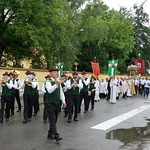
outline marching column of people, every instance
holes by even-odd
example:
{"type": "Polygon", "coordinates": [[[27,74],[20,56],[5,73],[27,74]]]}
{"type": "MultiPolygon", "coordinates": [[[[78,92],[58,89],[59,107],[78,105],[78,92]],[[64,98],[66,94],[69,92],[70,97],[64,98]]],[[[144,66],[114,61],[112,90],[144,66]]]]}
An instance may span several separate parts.
{"type": "MultiPolygon", "coordinates": [[[[45,76],[45,80],[42,87],[43,95],[44,108],[43,113],[43,120],[45,124],[48,120],[50,122],[50,126],[48,132],[48,139],[54,139],[59,142],[62,139],[59,134],[57,130],[57,123],[58,115],[63,104],[64,110],[64,117],[67,117],[68,124],[72,122],[72,120],[79,121],[79,113],[83,112],[86,113],[90,110],[94,110],[95,102],[104,99],[108,100],[111,104],[115,104],[120,98],[134,97],[132,96],[140,95],[144,97],[148,97],[149,95],[150,83],[150,79],[147,77],[129,77],[127,78],[111,76],[109,78],[99,80],[99,78],[94,76],[89,77],[85,71],[81,72],[82,77],[79,77],[77,72],[73,72],[71,77],[64,74],[61,76],[60,80],[56,79],[58,74],[59,69],[55,67],[51,67],[49,71],[50,73],[49,75],[45,76]],[[83,99],[84,101],[84,105],[82,105],[83,99]]],[[[6,120],[4,121],[8,122],[10,117],[15,114],[14,110],[15,96],[17,101],[18,109],[17,113],[21,111],[21,105],[19,93],[19,89],[24,89],[23,98],[24,111],[23,112],[23,123],[27,123],[31,121],[32,116],[36,116],[40,110],[39,105],[39,88],[38,81],[35,77],[36,73],[28,71],[24,74],[26,74],[26,78],[21,82],[18,78],[19,73],[15,73],[18,72],[14,70],[14,72],[5,72],[1,81],[0,82],[0,88],[2,91],[1,99],[0,116],[0,121],[2,124],[5,116],[6,120]]]]}

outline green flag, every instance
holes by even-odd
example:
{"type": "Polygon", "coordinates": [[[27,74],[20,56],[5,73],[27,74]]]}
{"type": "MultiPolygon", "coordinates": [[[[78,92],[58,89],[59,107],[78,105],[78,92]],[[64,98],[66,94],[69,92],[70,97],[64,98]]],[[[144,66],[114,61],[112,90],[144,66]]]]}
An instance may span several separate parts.
{"type": "Polygon", "coordinates": [[[63,70],[63,64],[64,63],[60,62],[55,64],[56,68],[59,68],[60,69],[58,73],[58,77],[61,77],[63,70]]]}
{"type": "Polygon", "coordinates": [[[118,60],[112,60],[108,62],[108,75],[111,76],[115,76],[116,74],[118,62],[118,60]]]}

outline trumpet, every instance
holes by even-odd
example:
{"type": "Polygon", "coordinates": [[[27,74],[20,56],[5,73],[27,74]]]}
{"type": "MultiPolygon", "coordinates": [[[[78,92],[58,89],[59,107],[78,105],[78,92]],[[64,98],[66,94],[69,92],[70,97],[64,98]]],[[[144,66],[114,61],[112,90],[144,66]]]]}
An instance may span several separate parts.
{"type": "Polygon", "coordinates": [[[2,86],[6,86],[7,80],[1,80],[1,84],[2,86]]]}
{"type": "Polygon", "coordinates": [[[27,79],[27,78],[24,80],[24,84],[29,85],[27,86],[32,86],[31,79],[27,79]]]}

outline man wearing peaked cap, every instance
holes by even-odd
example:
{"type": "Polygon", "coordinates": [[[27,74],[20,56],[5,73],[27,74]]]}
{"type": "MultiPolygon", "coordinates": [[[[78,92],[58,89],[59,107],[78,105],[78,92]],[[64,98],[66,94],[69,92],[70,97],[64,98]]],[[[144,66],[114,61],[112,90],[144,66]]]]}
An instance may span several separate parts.
{"type": "Polygon", "coordinates": [[[58,131],[57,133],[57,128],[56,126],[57,120],[59,109],[60,99],[62,102],[64,107],[66,107],[65,97],[63,91],[62,92],[61,82],[58,80],[55,79],[57,78],[59,69],[54,66],[49,69],[49,70],[51,78],[49,82],[46,82],[45,91],[47,91],[48,94],[47,95],[45,99],[46,104],[47,108],[47,110],[50,122],[50,128],[48,132],[48,139],[56,139],[54,140],[59,141],[63,139],[60,137],[58,131]]]}
{"type": "Polygon", "coordinates": [[[39,89],[39,85],[37,79],[35,79],[36,74],[33,72],[31,72],[33,76],[33,81],[37,83],[36,87],[32,90],[34,90],[34,95],[33,100],[34,98],[33,103],[34,112],[33,116],[37,116],[38,111],[40,110],[39,105],[39,91],[38,93],[39,89]]]}
{"type": "Polygon", "coordinates": [[[88,87],[90,83],[90,80],[87,78],[86,73],[84,70],[81,74],[82,74],[82,78],[80,79],[82,79],[83,87],[80,92],[79,108],[79,110],[78,110],[80,114],[81,110],[82,99],[84,99],[84,112],[85,114],[88,110],[88,102],[89,104],[88,95],[88,87]]]}
{"type": "Polygon", "coordinates": [[[55,71],[59,71],[59,69],[54,66],[52,66],[49,70],[49,72],[55,71]]]}
{"type": "Polygon", "coordinates": [[[51,76],[50,75],[46,75],[48,76],[45,76],[45,78],[49,78],[50,80],[51,76]]]}
{"type": "Polygon", "coordinates": [[[47,95],[48,95],[48,93],[46,89],[46,82],[50,82],[49,81],[51,77],[49,74],[46,76],[45,77],[46,81],[44,82],[42,88],[42,92],[44,93],[43,98],[44,106],[43,115],[43,119],[44,123],[46,123],[48,118],[47,107],[45,100],[47,95]]]}
{"type": "Polygon", "coordinates": [[[5,75],[9,76],[9,74],[10,73],[6,72],[2,75],[5,76],[5,75]]]}
{"type": "Polygon", "coordinates": [[[9,74],[10,78],[10,82],[12,82],[13,87],[11,89],[11,107],[10,105],[11,114],[14,115],[14,111],[15,97],[15,90],[17,87],[17,83],[15,79],[14,80],[14,75],[11,71],[9,74]]]}
{"type": "Polygon", "coordinates": [[[83,87],[82,81],[78,78],[78,74],[77,72],[73,72],[73,74],[72,72],[73,78],[69,79],[67,85],[66,85],[68,90],[70,91],[70,97],[68,109],[68,122],[69,124],[72,120],[72,116],[74,112],[74,121],[78,121],[78,111],[80,96],[80,91],[83,87]],[[72,108],[75,107],[75,109],[72,108]]]}
{"type": "Polygon", "coordinates": [[[0,89],[2,89],[1,102],[1,106],[0,111],[1,109],[0,114],[0,122],[3,123],[4,111],[4,109],[6,113],[5,118],[6,116],[6,122],[10,121],[9,120],[10,114],[11,98],[11,94],[12,82],[9,81],[11,80],[8,80],[9,73],[7,72],[6,71],[3,75],[3,79],[0,83],[0,89]]]}
{"type": "Polygon", "coordinates": [[[33,76],[32,72],[28,71],[25,74],[27,75],[27,79],[28,80],[24,79],[21,84],[17,89],[24,89],[23,99],[24,105],[24,118],[23,123],[27,123],[31,121],[32,115],[33,110],[34,90],[37,86],[37,82],[33,82],[33,76]]]}
{"type": "Polygon", "coordinates": [[[78,75],[78,71],[77,73],[76,71],[71,74],[73,75],[78,75]]]}
{"type": "Polygon", "coordinates": [[[32,74],[32,72],[28,70],[27,70],[25,74],[28,75],[32,74]]]}

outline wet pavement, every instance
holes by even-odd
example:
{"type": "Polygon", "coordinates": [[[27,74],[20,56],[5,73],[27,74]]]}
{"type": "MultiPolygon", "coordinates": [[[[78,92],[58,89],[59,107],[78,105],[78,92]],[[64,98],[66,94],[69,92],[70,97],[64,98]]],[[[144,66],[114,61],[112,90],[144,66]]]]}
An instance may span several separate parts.
{"type": "MultiPolygon", "coordinates": [[[[102,100],[98,102],[95,102],[95,108],[93,111],[89,110],[86,114],[82,111],[79,115],[79,121],[77,122],[73,121],[70,123],[67,122],[67,118],[63,118],[63,109],[59,116],[57,125],[58,131],[63,139],[59,143],[54,140],[47,139],[47,134],[49,127],[49,123],[44,124],[42,119],[43,109],[43,104],[40,105],[40,111],[38,115],[32,118],[32,121],[26,124],[22,124],[23,116],[22,112],[18,113],[16,112],[14,116],[11,117],[9,122],[5,122],[2,124],[0,124],[0,150],[120,150],[150,150],[150,109],[147,109],[132,117],[112,127],[107,130],[101,130],[91,129],[91,127],[110,119],[130,111],[139,107],[143,105],[150,105],[150,98],[144,98],[140,97],[136,97],[117,100],[117,104],[111,104],[105,100],[102,100]]],[[[42,103],[42,98],[40,100],[42,103]]]]}

